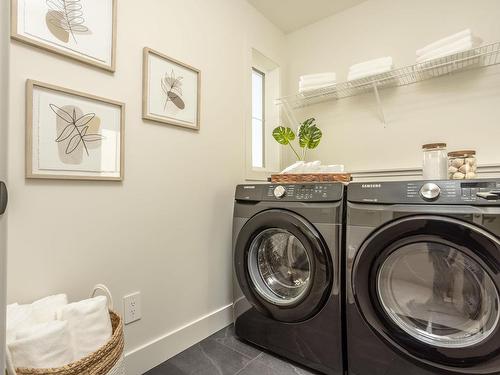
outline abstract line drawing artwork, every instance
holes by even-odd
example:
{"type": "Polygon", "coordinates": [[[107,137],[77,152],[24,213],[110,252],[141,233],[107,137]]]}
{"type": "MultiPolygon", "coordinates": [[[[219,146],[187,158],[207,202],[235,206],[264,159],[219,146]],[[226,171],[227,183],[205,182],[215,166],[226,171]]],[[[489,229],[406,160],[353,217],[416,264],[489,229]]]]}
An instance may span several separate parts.
{"type": "Polygon", "coordinates": [[[82,162],[83,152],[85,151],[86,155],[90,157],[89,148],[99,147],[101,141],[104,137],[98,133],[100,125],[100,120],[95,113],[89,113],[83,114],[80,108],[73,106],[65,106],[61,108],[54,104],[50,104],[49,107],[56,115],[57,137],[54,141],[64,146],[59,150],[60,157],[62,162],[72,164],[76,163],[80,164],[82,162]]]}
{"type": "Polygon", "coordinates": [[[178,108],[182,110],[185,109],[185,104],[182,98],[182,81],[183,77],[181,76],[176,77],[173,69],[169,76],[167,72],[161,80],[162,89],[166,96],[165,101],[164,109],[166,109],[168,103],[171,102],[178,108]]]}
{"type": "Polygon", "coordinates": [[[97,180],[110,180],[119,181],[123,180],[124,152],[124,132],[125,104],[93,95],[32,80],[27,80],[26,145],[26,178],[97,180]]]}
{"type": "Polygon", "coordinates": [[[11,38],[33,46],[89,64],[114,73],[116,67],[117,13],[117,0],[1,0],[11,2],[11,38]]]}
{"type": "Polygon", "coordinates": [[[49,31],[57,38],[63,42],[67,43],[71,34],[72,39],[77,43],[76,35],[79,34],[90,33],[89,27],[85,26],[85,21],[83,7],[80,0],[45,0],[48,7],[46,17],[46,21],[49,31]]]}
{"type": "Polygon", "coordinates": [[[143,54],[143,119],[195,130],[199,130],[200,122],[201,78],[200,70],[146,47],[143,54]]]}

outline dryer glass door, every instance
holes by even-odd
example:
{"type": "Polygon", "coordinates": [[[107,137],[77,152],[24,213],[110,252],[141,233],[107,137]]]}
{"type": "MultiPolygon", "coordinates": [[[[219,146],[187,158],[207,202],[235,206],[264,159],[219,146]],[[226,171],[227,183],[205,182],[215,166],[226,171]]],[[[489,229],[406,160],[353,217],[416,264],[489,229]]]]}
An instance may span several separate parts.
{"type": "Polygon", "coordinates": [[[495,331],[499,322],[499,294],[492,279],[478,263],[464,253],[450,246],[433,242],[416,242],[401,247],[392,252],[383,262],[378,272],[377,281],[377,292],[383,308],[389,317],[405,332],[420,341],[438,347],[469,347],[484,341],[495,331]]]}
{"type": "Polygon", "coordinates": [[[259,294],[271,303],[279,305],[290,305],[301,299],[307,291],[311,272],[311,261],[308,252],[300,240],[287,230],[276,228],[272,228],[263,231],[253,240],[248,253],[248,260],[249,274],[259,294]]]}
{"type": "MultiPolygon", "coordinates": [[[[334,270],[329,249],[319,231],[305,218],[293,212],[279,209],[269,209],[254,215],[241,229],[236,240],[234,252],[234,267],[239,286],[247,299],[258,311],[278,321],[293,323],[306,320],[317,314],[327,302],[333,284],[334,270]]],[[[331,231],[325,233],[335,237],[336,226],[332,226],[331,231]]]]}

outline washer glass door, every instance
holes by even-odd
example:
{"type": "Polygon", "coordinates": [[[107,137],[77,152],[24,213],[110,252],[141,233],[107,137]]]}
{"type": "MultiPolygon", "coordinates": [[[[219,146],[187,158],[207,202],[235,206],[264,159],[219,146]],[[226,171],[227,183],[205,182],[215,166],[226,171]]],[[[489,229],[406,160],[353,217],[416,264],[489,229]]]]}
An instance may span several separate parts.
{"type": "Polygon", "coordinates": [[[312,268],[310,257],[307,250],[297,237],[287,230],[279,228],[270,228],[259,233],[251,243],[248,253],[248,269],[250,277],[259,295],[272,304],[283,306],[292,305],[299,302],[306,294],[309,288],[312,268]]]}
{"type": "Polygon", "coordinates": [[[452,247],[440,243],[426,242],[416,242],[401,247],[395,250],[384,260],[377,273],[377,294],[383,308],[392,321],[404,331],[419,341],[438,347],[468,347],[485,341],[495,330],[499,323],[499,307],[500,299],[498,291],[491,277],[477,262],[464,253],[452,247]]]}

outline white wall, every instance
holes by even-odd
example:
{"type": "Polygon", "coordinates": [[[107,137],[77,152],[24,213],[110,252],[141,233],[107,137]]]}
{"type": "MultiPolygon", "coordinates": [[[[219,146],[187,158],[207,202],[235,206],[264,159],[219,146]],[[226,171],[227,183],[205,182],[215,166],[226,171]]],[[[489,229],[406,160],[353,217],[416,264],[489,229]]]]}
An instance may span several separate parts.
{"type": "MultiPolygon", "coordinates": [[[[479,164],[500,166],[499,142],[500,132],[500,66],[490,68],[467,72],[403,87],[380,91],[388,123],[386,128],[380,123],[373,95],[358,96],[311,107],[297,113],[299,120],[315,115],[324,133],[323,143],[309,156],[327,163],[342,163],[351,171],[391,169],[414,169],[421,166],[421,145],[430,142],[448,142],[448,149],[478,149],[479,164]]],[[[413,64],[415,60],[415,50],[437,39],[469,27],[486,42],[500,41],[500,25],[498,18],[500,2],[496,0],[418,0],[369,0],[343,12],[287,35],[288,68],[287,93],[297,93],[298,77],[303,74],[336,70],[340,81],[346,80],[348,69],[352,64],[374,58],[391,55],[398,67],[413,64]]]]}
{"type": "MultiPolygon", "coordinates": [[[[6,182],[7,172],[7,141],[8,119],[8,97],[9,63],[9,2],[5,1],[0,3],[0,180],[6,182]]],[[[0,216],[0,372],[5,368],[4,358],[5,348],[5,311],[6,293],[7,289],[6,284],[7,279],[6,274],[7,268],[6,264],[7,256],[7,214],[0,216]]]]}
{"type": "Polygon", "coordinates": [[[10,302],[27,302],[51,293],[66,291],[71,300],[85,299],[94,283],[103,282],[110,287],[121,311],[121,296],[138,290],[142,293],[143,320],[126,327],[126,346],[130,374],[139,374],[229,323],[231,318],[229,306],[232,302],[231,279],[231,230],[234,186],[244,178],[244,137],[251,92],[249,88],[252,46],[283,65],[284,35],[243,0],[144,0],[140,2],[119,0],[118,20],[117,69],[115,75],[15,42],[11,46],[9,157],[10,192],[8,297],[10,302]],[[24,180],[25,80],[34,79],[126,102],[125,177],[124,183],[24,180]],[[202,70],[201,129],[199,133],[142,121],[141,116],[142,49],[146,45],[202,70]]]}

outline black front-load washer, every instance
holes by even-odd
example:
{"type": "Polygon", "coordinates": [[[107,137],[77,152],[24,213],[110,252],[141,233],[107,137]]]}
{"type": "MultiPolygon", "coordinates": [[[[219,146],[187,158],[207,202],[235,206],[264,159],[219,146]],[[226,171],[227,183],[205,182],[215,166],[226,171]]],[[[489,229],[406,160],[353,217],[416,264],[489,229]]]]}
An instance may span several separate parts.
{"type": "Polygon", "coordinates": [[[340,184],[319,183],[280,185],[271,184],[249,185],[239,185],[236,189],[233,232],[234,280],[234,314],[236,336],[279,355],[326,374],[337,375],[343,374],[341,311],[342,298],[341,287],[341,252],[344,186],[340,184]]]}
{"type": "Polygon", "coordinates": [[[346,275],[346,324],[348,371],[350,375],[375,375],[500,374],[500,180],[446,181],[359,183],[349,185],[347,196],[346,275]]]}

